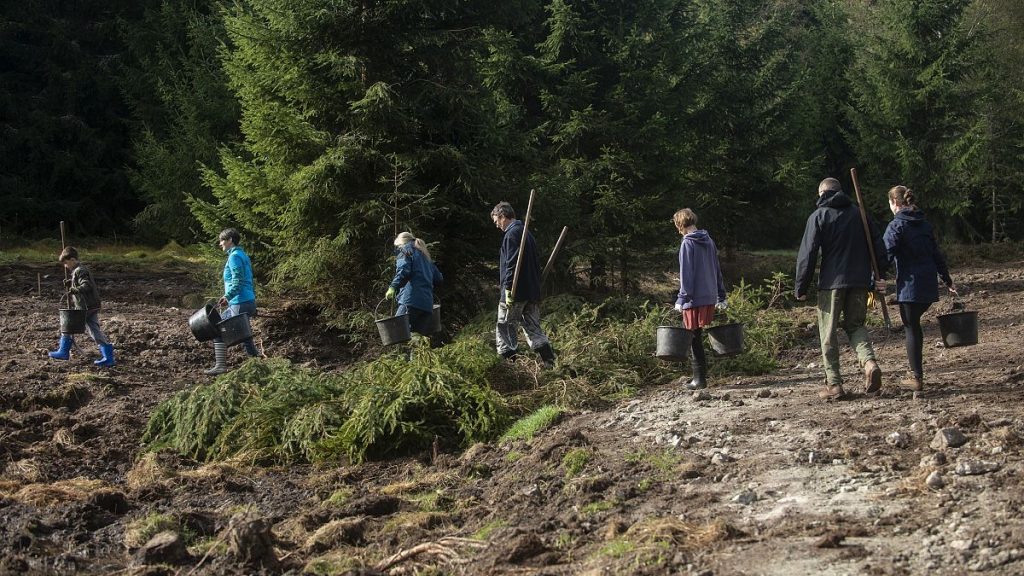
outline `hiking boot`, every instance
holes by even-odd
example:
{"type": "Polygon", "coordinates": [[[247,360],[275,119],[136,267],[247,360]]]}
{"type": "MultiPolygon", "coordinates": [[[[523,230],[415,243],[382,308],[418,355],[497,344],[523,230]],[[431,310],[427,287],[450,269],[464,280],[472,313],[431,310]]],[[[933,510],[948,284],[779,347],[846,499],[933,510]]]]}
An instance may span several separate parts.
{"type": "Polygon", "coordinates": [[[900,387],[912,391],[923,391],[923,379],[912,373],[908,373],[900,380],[900,387]]]}
{"type": "Polygon", "coordinates": [[[826,401],[837,400],[841,398],[845,395],[845,391],[840,384],[831,385],[826,383],[819,392],[819,397],[826,401]]]}
{"type": "Polygon", "coordinates": [[[869,360],[864,364],[865,384],[865,394],[872,395],[878,394],[881,390],[882,382],[882,372],[875,360],[869,360]]]}

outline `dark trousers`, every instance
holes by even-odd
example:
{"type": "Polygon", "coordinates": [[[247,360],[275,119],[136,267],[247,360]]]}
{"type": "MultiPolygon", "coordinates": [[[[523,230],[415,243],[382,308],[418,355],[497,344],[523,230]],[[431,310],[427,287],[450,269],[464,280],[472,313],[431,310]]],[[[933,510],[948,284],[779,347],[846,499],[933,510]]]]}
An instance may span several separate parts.
{"type": "Polygon", "coordinates": [[[922,358],[923,338],[923,331],[921,325],[921,318],[924,312],[930,307],[932,303],[901,302],[899,306],[901,319],[904,325],[907,352],[910,368],[914,375],[919,378],[923,378],[923,362],[922,358]]]}

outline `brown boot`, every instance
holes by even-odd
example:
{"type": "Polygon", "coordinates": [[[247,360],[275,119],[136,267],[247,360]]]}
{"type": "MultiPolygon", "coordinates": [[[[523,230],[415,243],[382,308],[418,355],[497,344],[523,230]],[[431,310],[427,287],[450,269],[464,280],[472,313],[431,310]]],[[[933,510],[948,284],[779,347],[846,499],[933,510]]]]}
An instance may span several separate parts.
{"type": "Polygon", "coordinates": [[[881,390],[882,382],[882,373],[876,361],[874,360],[869,360],[864,364],[865,384],[865,394],[872,395],[878,394],[881,390]]]}
{"type": "Polygon", "coordinates": [[[913,391],[923,391],[923,379],[909,372],[900,380],[900,387],[906,389],[913,391]]]}
{"type": "Polygon", "coordinates": [[[845,395],[845,391],[840,384],[830,385],[827,382],[819,392],[819,397],[826,401],[837,400],[841,398],[845,395]]]}

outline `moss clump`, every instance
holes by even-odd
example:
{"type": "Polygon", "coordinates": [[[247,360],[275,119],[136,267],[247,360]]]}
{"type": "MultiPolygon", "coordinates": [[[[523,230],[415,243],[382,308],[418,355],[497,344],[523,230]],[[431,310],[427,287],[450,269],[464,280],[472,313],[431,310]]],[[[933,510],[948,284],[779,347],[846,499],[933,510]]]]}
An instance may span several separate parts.
{"type": "Polygon", "coordinates": [[[540,431],[554,425],[559,419],[564,412],[561,408],[552,405],[548,405],[540,408],[527,416],[516,421],[501,437],[500,442],[505,443],[517,440],[521,440],[530,441],[540,431]]]}
{"type": "Polygon", "coordinates": [[[584,448],[575,448],[566,453],[562,460],[562,467],[565,472],[566,479],[570,479],[578,475],[585,467],[589,462],[592,456],[592,452],[588,449],[584,448]]]}

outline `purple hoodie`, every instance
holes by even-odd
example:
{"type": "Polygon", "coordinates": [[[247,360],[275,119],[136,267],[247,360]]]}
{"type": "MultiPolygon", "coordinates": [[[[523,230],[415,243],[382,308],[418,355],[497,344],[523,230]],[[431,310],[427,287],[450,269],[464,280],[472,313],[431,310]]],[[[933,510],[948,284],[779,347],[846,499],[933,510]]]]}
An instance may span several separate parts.
{"type": "Polygon", "coordinates": [[[726,299],[726,293],[715,244],[705,230],[698,230],[684,236],[679,250],[680,288],[676,303],[681,305],[685,309],[715,304],[726,299]]]}

